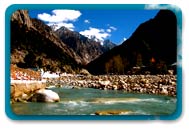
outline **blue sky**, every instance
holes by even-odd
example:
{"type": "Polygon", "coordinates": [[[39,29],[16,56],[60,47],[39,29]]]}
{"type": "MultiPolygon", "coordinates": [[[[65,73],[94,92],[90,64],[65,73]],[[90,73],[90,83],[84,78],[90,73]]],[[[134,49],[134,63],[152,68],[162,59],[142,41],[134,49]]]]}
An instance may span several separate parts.
{"type": "Polygon", "coordinates": [[[32,18],[37,18],[43,21],[48,25],[57,25],[56,28],[57,29],[62,26],[64,26],[70,29],[70,30],[79,32],[84,35],[88,37],[90,37],[94,36],[101,40],[102,41],[106,39],[110,39],[113,43],[119,44],[123,42],[124,40],[128,39],[140,24],[152,18],[157,14],[159,10],[72,10],[64,9],[62,10],[29,10],[29,13],[32,18]]]}

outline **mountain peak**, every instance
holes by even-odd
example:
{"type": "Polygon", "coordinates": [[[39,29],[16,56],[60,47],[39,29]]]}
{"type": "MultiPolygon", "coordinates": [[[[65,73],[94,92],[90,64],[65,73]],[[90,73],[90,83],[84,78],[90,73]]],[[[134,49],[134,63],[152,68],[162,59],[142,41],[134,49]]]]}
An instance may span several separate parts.
{"type": "Polygon", "coordinates": [[[87,64],[98,57],[105,52],[109,50],[115,46],[113,45],[109,46],[107,43],[104,47],[103,42],[104,41],[100,41],[96,36],[85,36],[81,34],[79,32],[68,30],[66,27],[62,27],[55,31],[55,32],[60,39],[69,46],[69,48],[76,52],[79,56],[81,59],[82,64],[87,64]]]}
{"type": "Polygon", "coordinates": [[[32,23],[28,13],[28,10],[18,10],[14,12],[11,17],[11,21],[17,21],[19,24],[23,24],[27,26],[27,27],[31,27],[32,25],[32,23]]]}

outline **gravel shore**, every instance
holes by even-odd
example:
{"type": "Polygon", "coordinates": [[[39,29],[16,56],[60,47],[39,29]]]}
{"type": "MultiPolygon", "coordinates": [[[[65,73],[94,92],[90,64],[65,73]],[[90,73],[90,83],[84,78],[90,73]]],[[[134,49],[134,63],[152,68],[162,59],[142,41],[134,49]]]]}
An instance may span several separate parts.
{"type": "Polygon", "coordinates": [[[138,93],[157,94],[159,95],[176,96],[176,84],[177,78],[176,80],[176,75],[110,75],[90,76],[78,76],[74,75],[76,76],[63,76],[59,78],[53,79],[55,78],[49,79],[47,79],[47,86],[51,86],[54,85],[58,87],[69,86],[73,88],[78,88],[78,89],[82,87],[87,88],[92,88],[104,90],[123,90],[129,92],[138,93]]]}

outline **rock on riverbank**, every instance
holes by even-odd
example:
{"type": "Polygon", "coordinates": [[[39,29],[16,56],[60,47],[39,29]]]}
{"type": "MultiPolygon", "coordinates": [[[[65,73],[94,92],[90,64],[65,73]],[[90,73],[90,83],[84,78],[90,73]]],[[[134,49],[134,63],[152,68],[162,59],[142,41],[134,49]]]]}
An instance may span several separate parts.
{"type": "Polygon", "coordinates": [[[51,90],[43,89],[39,89],[41,90],[36,91],[32,97],[31,96],[31,101],[34,102],[59,102],[60,100],[60,99],[59,95],[55,92],[51,90]]]}
{"type": "Polygon", "coordinates": [[[10,87],[11,93],[11,102],[24,102],[28,101],[33,94],[37,91],[41,89],[44,89],[46,87],[46,83],[45,83],[41,81],[13,81],[15,82],[11,82],[11,89],[10,87]]]}

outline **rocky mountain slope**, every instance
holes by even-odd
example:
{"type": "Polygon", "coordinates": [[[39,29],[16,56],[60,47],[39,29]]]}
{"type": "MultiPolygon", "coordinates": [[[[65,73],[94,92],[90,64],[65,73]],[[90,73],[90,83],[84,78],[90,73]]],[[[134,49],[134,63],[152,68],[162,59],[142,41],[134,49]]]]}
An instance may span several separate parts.
{"type": "Polygon", "coordinates": [[[69,46],[69,48],[73,50],[81,59],[81,61],[83,65],[87,64],[98,57],[105,52],[110,50],[111,49],[117,45],[114,44],[109,40],[104,41],[103,45],[102,46],[100,42],[93,40],[95,39],[90,39],[86,37],[85,36],[80,34],[79,32],[71,31],[65,27],[61,27],[55,32],[65,44],[69,46]]]}
{"type": "Polygon", "coordinates": [[[132,73],[136,74],[140,74],[147,71],[151,73],[151,74],[155,74],[159,73],[159,74],[167,72],[169,66],[177,61],[176,59],[177,55],[177,24],[176,17],[172,11],[166,10],[160,10],[158,14],[152,19],[141,24],[132,35],[129,39],[125,41],[119,46],[115,47],[111,50],[105,53],[95,60],[89,63],[87,66],[88,71],[93,74],[128,74],[132,73]]]}
{"type": "Polygon", "coordinates": [[[54,71],[60,70],[63,71],[71,72],[75,71],[78,67],[78,64],[82,62],[81,61],[80,57],[58,38],[53,32],[51,28],[43,23],[43,22],[37,19],[31,19],[28,14],[28,11],[24,10],[18,10],[12,14],[11,21],[11,64],[15,64],[20,67],[27,68],[34,68],[38,67],[54,71]]]}

